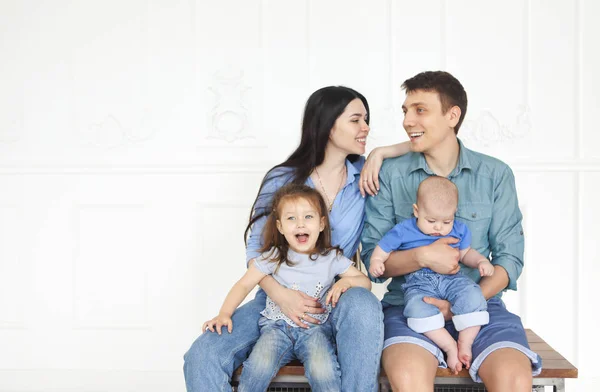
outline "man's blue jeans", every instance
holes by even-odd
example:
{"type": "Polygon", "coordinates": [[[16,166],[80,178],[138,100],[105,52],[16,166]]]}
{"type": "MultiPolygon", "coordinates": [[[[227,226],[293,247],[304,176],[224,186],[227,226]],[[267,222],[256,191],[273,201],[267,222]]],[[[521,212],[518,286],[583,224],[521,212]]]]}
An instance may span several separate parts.
{"type": "Polygon", "coordinates": [[[280,368],[294,359],[299,359],[304,365],[305,373],[313,392],[341,392],[341,375],[335,352],[335,344],[333,340],[333,332],[330,320],[321,325],[312,326],[308,329],[293,327],[283,320],[271,320],[264,317],[259,320],[259,325],[261,334],[249,357],[245,362],[239,384],[238,392],[264,392],[269,386],[270,382],[277,373],[280,368]]]}
{"type": "MultiPolygon", "coordinates": [[[[341,373],[343,392],[374,392],[378,390],[378,379],[383,338],[383,315],[380,302],[370,291],[363,288],[351,288],[341,296],[339,302],[330,315],[341,373]]],[[[230,381],[233,373],[247,358],[260,335],[258,322],[261,317],[260,312],[265,308],[266,294],[260,289],[254,300],[237,309],[233,316],[233,331],[230,335],[224,328],[222,336],[215,333],[204,333],[195,341],[185,355],[184,372],[188,392],[201,392],[231,391],[230,381]]]]}

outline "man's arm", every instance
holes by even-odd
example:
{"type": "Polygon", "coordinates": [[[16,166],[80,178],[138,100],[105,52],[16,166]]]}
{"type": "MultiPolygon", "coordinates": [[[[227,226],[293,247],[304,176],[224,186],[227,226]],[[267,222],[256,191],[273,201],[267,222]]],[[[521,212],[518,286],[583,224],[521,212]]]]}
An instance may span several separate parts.
{"type": "Polygon", "coordinates": [[[518,205],[518,201],[514,176],[511,169],[507,166],[495,188],[492,215],[489,231],[489,239],[492,256],[491,261],[495,268],[493,276],[484,278],[479,282],[485,297],[490,298],[505,289],[516,290],[517,286],[516,282],[522,271],[523,266],[524,242],[522,223],[522,215],[518,205]]]}
{"type": "MultiPolygon", "coordinates": [[[[384,235],[395,225],[395,216],[389,180],[384,166],[381,172],[379,181],[380,189],[377,196],[369,197],[366,202],[365,221],[365,225],[361,237],[362,249],[361,254],[361,258],[368,272],[370,266],[371,256],[375,248],[384,235]]],[[[393,268],[392,262],[397,252],[393,252],[387,261],[385,277],[390,276],[387,268],[393,268]]],[[[387,279],[383,278],[377,278],[369,274],[369,278],[373,281],[378,283],[382,283],[387,279]]]]}

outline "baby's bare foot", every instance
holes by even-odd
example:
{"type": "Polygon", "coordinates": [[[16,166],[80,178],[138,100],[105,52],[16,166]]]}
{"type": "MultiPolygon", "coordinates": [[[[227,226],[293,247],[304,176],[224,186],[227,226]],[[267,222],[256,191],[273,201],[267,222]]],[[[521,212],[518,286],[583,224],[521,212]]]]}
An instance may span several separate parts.
{"type": "Polygon", "coordinates": [[[452,349],[447,352],[447,361],[448,367],[453,374],[458,374],[462,369],[462,364],[458,356],[458,352],[456,349],[452,349]]]}
{"type": "Polygon", "coordinates": [[[471,364],[472,356],[472,344],[464,343],[459,340],[458,345],[458,357],[461,363],[464,364],[466,369],[469,369],[471,364]]]}

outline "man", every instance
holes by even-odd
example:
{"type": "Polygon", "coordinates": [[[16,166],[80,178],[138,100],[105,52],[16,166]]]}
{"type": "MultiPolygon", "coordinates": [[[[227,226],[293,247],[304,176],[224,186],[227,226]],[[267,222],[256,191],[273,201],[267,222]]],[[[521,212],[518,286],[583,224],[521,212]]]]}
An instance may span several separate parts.
{"type": "MultiPolygon", "coordinates": [[[[456,136],[466,113],[467,95],[459,81],[447,72],[422,72],[402,84],[407,94],[403,105],[404,119],[403,125],[410,139],[412,152],[398,158],[386,160],[381,168],[379,193],[367,201],[365,228],[362,235],[362,258],[368,269],[371,254],[382,236],[396,224],[411,217],[419,183],[428,176],[436,175],[446,177],[457,185],[459,193],[459,204],[456,219],[465,222],[473,234],[471,247],[488,258],[491,252],[494,274],[481,279],[477,270],[463,266],[461,270],[479,284],[488,304],[490,323],[482,327],[472,347],[473,357],[469,371],[475,381],[483,382],[490,391],[532,391],[532,375],[541,372],[541,358],[529,349],[524,330],[519,317],[507,311],[500,298],[502,291],[508,289],[516,290],[516,283],[523,266],[524,239],[513,174],[509,167],[501,161],[465,148],[456,136]]],[[[423,247],[392,253],[386,264],[384,279],[370,278],[381,283],[387,278],[393,278],[383,299],[385,335],[382,363],[394,391],[432,391],[437,366],[445,366],[443,353],[431,340],[409,328],[403,313],[404,298],[401,288],[405,275],[425,267],[442,274],[458,273],[459,251],[449,245],[459,240],[445,238],[423,247]]],[[[428,297],[427,302],[438,307],[448,322],[452,316],[448,301],[428,297]]],[[[446,323],[446,328],[456,337],[452,323],[446,323]]]]}

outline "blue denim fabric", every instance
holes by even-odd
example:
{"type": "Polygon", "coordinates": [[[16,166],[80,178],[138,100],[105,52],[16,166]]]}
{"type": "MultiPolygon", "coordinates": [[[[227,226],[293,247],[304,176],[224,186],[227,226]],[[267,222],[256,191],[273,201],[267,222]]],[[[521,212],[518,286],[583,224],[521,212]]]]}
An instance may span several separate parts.
{"type": "MultiPolygon", "coordinates": [[[[532,375],[536,377],[542,370],[542,359],[530,349],[525,332],[520,319],[517,315],[509,313],[501,299],[494,297],[487,301],[487,309],[490,319],[488,324],[482,326],[472,346],[473,360],[469,372],[472,379],[476,382],[483,382],[478,374],[479,368],[488,355],[496,350],[504,348],[512,348],[518,350],[527,356],[531,360],[532,375]]],[[[403,306],[390,305],[384,302],[383,307],[385,328],[384,349],[394,344],[410,343],[421,346],[437,358],[439,366],[446,369],[447,365],[444,359],[444,353],[428,338],[424,335],[416,332],[409,328],[404,312],[403,306]]],[[[459,338],[452,322],[448,321],[444,326],[455,339],[459,338]]]]}
{"type": "Polygon", "coordinates": [[[487,310],[487,304],[479,285],[475,283],[469,278],[460,272],[454,275],[444,275],[438,274],[428,269],[422,269],[414,272],[406,276],[406,283],[402,285],[405,303],[404,316],[408,318],[425,318],[440,313],[439,309],[435,306],[424,302],[423,297],[432,297],[449,301],[452,305],[451,310],[454,315],[460,315],[487,310]]]}
{"type": "MultiPolygon", "coordinates": [[[[383,315],[379,301],[370,291],[363,288],[351,288],[341,296],[339,302],[330,315],[342,380],[342,391],[347,392],[376,392],[378,388],[378,376],[380,368],[380,359],[383,342],[383,315]]],[[[233,316],[233,330],[231,334],[224,330],[222,336],[215,333],[204,333],[194,342],[184,357],[184,373],[188,392],[201,392],[231,391],[230,381],[233,373],[246,359],[259,337],[259,326],[260,312],[265,308],[266,294],[260,289],[254,300],[237,309],[233,316]]]]}
{"type": "Polygon", "coordinates": [[[283,320],[271,320],[264,317],[259,321],[261,335],[248,358],[243,365],[243,369],[238,388],[239,392],[264,392],[279,369],[294,359],[298,359],[304,364],[305,374],[313,391],[341,391],[341,375],[339,365],[336,357],[332,326],[330,322],[314,326],[308,329],[292,327],[283,320]]]}

